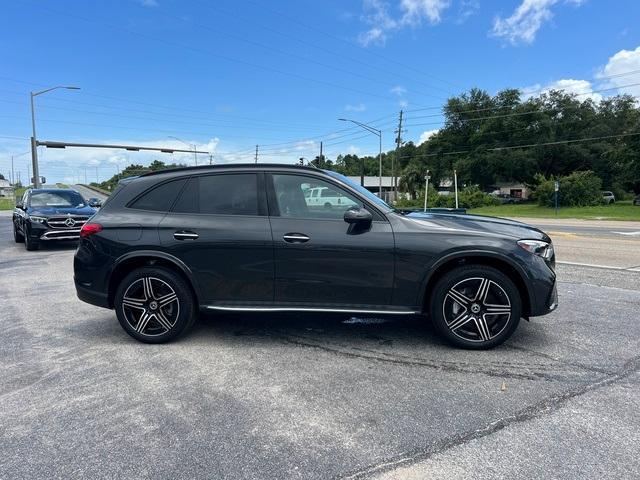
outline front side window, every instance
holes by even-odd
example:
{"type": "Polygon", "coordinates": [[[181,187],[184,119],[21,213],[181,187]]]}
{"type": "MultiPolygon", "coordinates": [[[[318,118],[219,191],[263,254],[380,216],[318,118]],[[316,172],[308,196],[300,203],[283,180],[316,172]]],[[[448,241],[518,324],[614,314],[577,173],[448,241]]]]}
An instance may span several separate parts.
{"type": "Polygon", "coordinates": [[[306,176],[279,174],[272,175],[275,195],[279,213],[281,217],[304,218],[333,219],[342,219],[345,211],[352,207],[363,206],[362,202],[349,193],[325,181],[306,176]]]}
{"type": "Polygon", "coordinates": [[[243,174],[223,174],[194,177],[190,180],[181,197],[172,211],[182,213],[220,214],[229,215],[259,215],[257,175],[252,173],[243,174]]]}

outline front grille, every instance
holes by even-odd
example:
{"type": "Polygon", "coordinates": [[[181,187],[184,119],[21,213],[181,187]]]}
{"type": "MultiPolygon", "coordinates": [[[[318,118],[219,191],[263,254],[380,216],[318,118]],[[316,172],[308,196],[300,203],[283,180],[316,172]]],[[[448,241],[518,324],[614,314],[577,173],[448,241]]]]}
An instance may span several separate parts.
{"type": "Polygon", "coordinates": [[[81,228],[87,221],[89,217],[85,216],[76,216],[72,215],[70,216],[66,216],[54,217],[48,218],[46,222],[49,227],[53,229],[68,230],[81,228]]]}

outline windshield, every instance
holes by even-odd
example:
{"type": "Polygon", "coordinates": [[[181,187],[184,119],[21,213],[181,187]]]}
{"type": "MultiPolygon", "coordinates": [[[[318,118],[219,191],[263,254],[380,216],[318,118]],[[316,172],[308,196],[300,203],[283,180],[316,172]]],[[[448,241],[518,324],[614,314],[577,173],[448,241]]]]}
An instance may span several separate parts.
{"type": "Polygon", "coordinates": [[[376,205],[390,211],[394,210],[393,207],[389,206],[386,202],[359,184],[353,181],[347,177],[343,175],[333,171],[324,170],[324,172],[333,177],[350,186],[364,196],[367,200],[376,205]]]}
{"type": "Polygon", "coordinates": [[[61,191],[57,192],[43,191],[35,191],[31,192],[30,207],[38,207],[42,208],[53,207],[80,207],[84,206],[84,200],[80,194],[74,191],[61,191]]]}

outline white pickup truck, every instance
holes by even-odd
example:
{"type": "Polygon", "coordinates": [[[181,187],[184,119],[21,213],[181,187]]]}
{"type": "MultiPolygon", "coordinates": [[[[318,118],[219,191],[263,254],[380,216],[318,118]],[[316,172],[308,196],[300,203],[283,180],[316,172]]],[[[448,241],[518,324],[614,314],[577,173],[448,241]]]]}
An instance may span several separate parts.
{"type": "Polygon", "coordinates": [[[358,205],[353,200],[327,187],[314,187],[305,190],[304,194],[307,205],[311,207],[317,207],[322,206],[326,208],[341,207],[349,208],[349,207],[358,205]]]}

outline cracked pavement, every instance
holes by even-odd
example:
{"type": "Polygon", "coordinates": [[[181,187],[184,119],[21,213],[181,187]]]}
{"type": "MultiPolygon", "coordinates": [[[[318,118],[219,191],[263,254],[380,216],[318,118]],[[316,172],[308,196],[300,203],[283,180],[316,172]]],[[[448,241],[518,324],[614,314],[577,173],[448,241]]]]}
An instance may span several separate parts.
{"type": "Polygon", "coordinates": [[[637,478],[640,474],[640,321],[640,273],[559,265],[560,310],[548,316],[522,322],[514,337],[503,346],[488,352],[456,350],[444,344],[420,318],[351,319],[343,315],[224,315],[203,317],[190,334],[177,342],[160,346],[139,344],[123,333],[113,313],[77,301],[72,280],[73,247],[54,246],[30,253],[12,242],[9,217],[0,215],[0,320],[3,332],[0,347],[0,478],[379,478],[389,479],[456,478],[637,478]]]}

